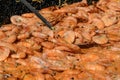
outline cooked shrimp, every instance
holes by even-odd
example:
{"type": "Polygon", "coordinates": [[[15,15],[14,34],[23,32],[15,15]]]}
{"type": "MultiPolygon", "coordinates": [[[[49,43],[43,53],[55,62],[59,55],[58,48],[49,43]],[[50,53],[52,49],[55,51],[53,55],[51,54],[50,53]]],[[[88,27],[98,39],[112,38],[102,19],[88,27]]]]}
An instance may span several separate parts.
{"type": "Polygon", "coordinates": [[[76,27],[77,23],[77,19],[75,17],[69,16],[63,19],[63,24],[65,27],[69,27],[73,28],[76,27]]]}
{"type": "Polygon", "coordinates": [[[0,61],[2,61],[6,59],[8,58],[6,57],[8,57],[10,53],[10,49],[4,46],[0,46],[0,61]]]}
{"type": "Polygon", "coordinates": [[[101,58],[96,54],[94,54],[86,53],[88,54],[84,54],[80,56],[80,60],[84,62],[84,61],[86,62],[90,61],[88,62],[94,62],[98,60],[99,59],[101,58]]]}
{"type": "Polygon", "coordinates": [[[11,30],[15,27],[17,27],[15,25],[11,24],[6,24],[8,25],[3,25],[1,26],[1,30],[6,31],[10,31],[11,30]]]}
{"type": "Polygon", "coordinates": [[[88,13],[87,12],[83,10],[79,10],[74,16],[79,19],[77,20],[80,22],[87,22],[88,20],[88,13]]]}
{"type": "Polygon", "coordinates": [[[90,41],[92,37],[96,34],[95,31],[96,29],[94,25],[88,24],[84,24],[79,27],[82,29],[82,33],[81,33],[84,39],[88,40],[89,41],[90,41]]]}
{"type": "Polygon", "coordinates": [[[119,11],[120,11],[120,1],[119,0],[117,1],[112,1],[107,4],[107,7],[112,10],[119,11]]]}
{"type": "Polygon", "coordinates": [[[16,41],[16,39],[17,39],[15,34],[14,34],[10,36],[9,36],[3,40],[6,42],[11,43],[12,43],[16,41]]]}
{"type": "Polygon", "coordinates": [[[17,51],[17,54],[12,54],[11,57],[14,58],[25,58],[26,57],[26,53],[22,51],[17,51]]]}
{"type": "Polygon", "coordinates": [[[74,7],[66,6],[66,7],[53,11],[56,13],[76,13],[78,9],[74,7]]]}
{"type": "Polygon", "coordinates": [[[99,0],[98,4],[97,2],[97,7],[103,11],[105,11],[109,8],[107,8],[107,3],[111,2],[109,1],[111,0],[99,0]]]}
{"type": "Polygon", "coordinates": [[[29,37],[30,35],[30,33],[26,32],[27,33],[19,34],[17,37],[18,40],[23,39],[25,39],[29,37]]]}
{"type": "Polygon", "coordinates": [[[75,33],[72,31],[68,31],[63,34],[63,39],[67,42],[71,44],[72,43],[75,41],[75,33]]]}
{"type": "Polygon", "coordinates": [[[99,35],[93,36],[92,40],[96,43],[99,44],[104,44],[108,42],[108,39],[106,35],[105,34],[101,34],[99,35]]]}
{"type": "Polygon", "coordinates": [[[6,38],[6,34],[2,31],[0,29],[0,40],[4,38],[6,38]]]}
{"type": "Polygon", "coordinates": [[[0,46],[3,46],[9,48],[11,50],[16,52],[17,50],[16,46],[13,44],[8,43],[6,42],[0,41],[0,46]]]}
{"type": "Polygon", "coordinates": [[[47,35],[39,32],[32,32],[32,36],[42,38],[43,39],[47,37],[47,35]]]}
{"type": "Polygon", "coordinates": [[[120,56],[119,52],[115,51],[107,50],[105,50],[105,53],[103,50],[104,57],[109,61],[111,61],[120,60],[120,56]]]}
{"type": "Polygon", "coordinates": [[[100,72],[105,70],[105,67],[101,65],[97,64],[89,63],[87,64],[85,64],[84,67],[86,70],[99,71],[100,71],[100,72]]]}
{"type": "Polygon", "coordinates": [[[24,18],[20,16],[14,15],[16,16],[12,16],[10,19],[12,23],[19,26],[25,24],[23,23],[27,23],[27,20],[24,18]]]}
{"type": "Polygon", "coordinates": [[[53,49],[55,45],[53,44],[55,43],[49,42],[42,42],[41,45],[46,48],[51,49],[53,49]]]}
{"type": "Polygon", "coordinates": [[[31,18],[35,16],[35,14],[31,13],[25,13],[20,16],[27,18],[31,18]]]}
{"type": "Polygon", "coordinates": [[[105,15],[101,18],[105,25],[106,26],[110,26],[118,22],[117,16],[113,16],[108,14],[107,16],[107,14],[105,15]]]}
{"type": "Polygon", "coordinates": [[[99,29],[103,29],[105,26],[104,22],[100,19],[96,19],[98,18],[92,20],[94,21],[91,23],[99,29]]]}
{"type": "Polygon", "coordinates": [[[31,74],[26,74],[23,79],[24,80],[38,80],[35,78],[36,77],[31,74]]]}
{"type": "Polygon", "coordinates": [[[34,80],[46,80],[44,75],[41,73],[37,74],[36,74],[35,78],[37,79],[34,80]]]}
{"type": "Polygon", "coordinates": [[[56,80],[53,78],[54,77],[49,74],[45,74],[45,80],[56,80]]]}

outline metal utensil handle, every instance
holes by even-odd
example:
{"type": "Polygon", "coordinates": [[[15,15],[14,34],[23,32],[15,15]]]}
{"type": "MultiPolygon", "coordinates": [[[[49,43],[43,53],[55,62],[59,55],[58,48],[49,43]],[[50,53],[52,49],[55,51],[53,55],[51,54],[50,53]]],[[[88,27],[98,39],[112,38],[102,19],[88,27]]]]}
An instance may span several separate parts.
{"type": "Polygon", "coordinates": [[[27,6],[27,8],[29,8],[34,14],[35,12],[35,15],[43,21],[47,26],[48,27],[52,30],[52,25],[39,13],[38,10],[37,10],[33,7],[29,4],[31,3],[29,3],[25,0],[20,0],[23,4],[27,6]]]}

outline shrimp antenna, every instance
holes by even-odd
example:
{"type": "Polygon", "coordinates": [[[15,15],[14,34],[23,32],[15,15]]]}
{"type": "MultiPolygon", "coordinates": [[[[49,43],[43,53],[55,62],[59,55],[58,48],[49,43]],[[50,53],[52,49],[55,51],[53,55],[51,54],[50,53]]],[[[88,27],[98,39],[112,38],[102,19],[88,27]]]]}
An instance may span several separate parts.
{"type": "Polygon", "coordinates": [[[31,6],[30,2],[29,4],[26,0],[20,0],[21,4],[22,3],[30,10],[40,19],[47,25],[47,27],[51,29],[52,31],[52,24],[51,26],[50,22],[47,21],[38,11],[39,10],[37,10],[32,6],[31,6]]]}

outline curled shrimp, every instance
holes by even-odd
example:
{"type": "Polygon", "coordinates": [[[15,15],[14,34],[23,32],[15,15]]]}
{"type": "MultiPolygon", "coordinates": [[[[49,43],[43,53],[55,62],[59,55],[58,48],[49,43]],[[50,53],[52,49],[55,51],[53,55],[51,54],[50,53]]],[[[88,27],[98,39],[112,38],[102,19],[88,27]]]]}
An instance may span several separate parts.
{"type": "Polygon", "coordinates": [[[107,7],[112,10],[119,11],[120,11],[120,1],[119,0],[117,1],[112,1],[107,4],[107,7]]]}
{"type": "Polygon", "coordinates": [[[20,16],[27,18],[31,18],[35,16],[33,13],[25,13],[20,16]]]}
{"type": "Polygon", "coordinates": [[[93,62],[98,60],[99,59],[101,58],[99,56],[95,54],[91,54],[87,53],[88,54],[84,54],[80,56],[80,60],[84,62],[85,61],[86,62],[90,61],[88,62],[93,62]]]}
{"type": "Polygon", "coordinates": [[[75,41],[75,33],[72,31],[68,31],[63,34],[63,39],[67,42],[71,44],[72,43],[75,41]]]}
{"type": "Polygon", "coordinates": [[[14,58],[25,58],[26,57],[26,53],[22,51],[17,51],[17,54],[12,54],[11,57],[14,58]]]}
{"type": "Polygon", "coordinates": [[[34,76],[31,74],[26,74],[23,79],[24,80],[36,80],[35,76],[34,76]]]}
{"type": "Polygon", "coordinates": [[[55,43],[49,42],[42,42],[41,45],[46,48],[51,49],[53,49],[55,45],[53,44],[55,43]]]}
{"type": "Polygon", "coordinates": [[[9,31],[11,30],[16,26],[12,24],[8,24],[6,25],[2,25],[1,28],[2,31],[9,31]]]}
{"type": "Polygon", "coordinates": [[[15,34],[14,34],[10,36],[9,36],[3,40],[6,42],[11,43],[12,43],[16,41],[16,39],[17,39],[15,34]]]}
{"type": "Polygon", "coordinates": [[[103,21],[105,25],[106,26],[110,26],[118,22],[118,20],[117,16],[111,15],[108,14],[107,16],[107,14],[105,15],[100,19],[103,21]]]}
{"type": "Polygon", "coordinates": [[[65,27],[69,27],[73,28],[76,27],[77,23],[77,19],[75,17],[69,16],[63,19],[63,24],[65,27]]]}
{"type": "Polygon", "coordinates": [[[36,37],[43,38],[43,39],[47,37],[47,35],[39,32],[32,32],[32,36],[36,37]]]}
{"type": "Polygon", "coordinates": [[[55,80],[54,77],[49,74],[45,74],[45,80],[55,80]]]}
{"type": "Polygon", "coordinates": [[[75,13],[79,10],[78,9],[74,7],[66,6],[66,7],[53,11],[56,13],[75,13]]]}
{"type": "Polygon", "coordinates": [[[0,40],[4,39],[5,37],[6,39],[6,34],[2,31],[0,29],[0,40]]]}
{"type": "Polygon", "coordinates": [[[10,19],[13,24],[18,25],[19,26],[24,24],[22,23],[28,23],[26,19],[20,16],[16,15],[15,15],[10,18],[10,19]]]}
{"type": "Polygon", "coordinates": [[[79,19],[77,20],[80,22],[87,22],[88,20],[88,13],[87,12],[83,10],[79,10],[74,16],[79,19]]]}
{"type": "Polygon", "coordinates": [[[109,8],[107,8],[107,3],[111,2],[108,0],[99,0],[98,4],[97,2],[97,7],[103,11],[105,11],[109,8]]]}
{"type": "Polygon", "coordinates": [[[30,35],[30,33],[26,32],[27,33],[19,34],[17,37],[18,40],[23,39],[25,39],[29,37],[30,35]]]}
{"type": "Polygon", "coordinates": [[[105,26],[104,22],[100,19],[96,19],[98,18],[92,20],[94,21],[91,23],[99,29],[103,29],[105,26]]]}
{"type": "Polygon", "coordinates": [[[8,57],[10,53],[10,49],[4,46],[0,46],[0,61],[2,61],[6,59],[8,57]]]}
{"type": "Polygon", "coordinates": [[[16,52],[17,50],[16,46],[12,44],[6,42],[0,41],[0,46],[3,46],[9,48],[11,50],[16,52]]]}
{"type": "Polygon", "coordinates": [[[101,34],[99,35],[93,36],[92,40],[96,43],[99,44],[104,44],[108,42],[108,39],[106,35],[105,34],[101,34]]]}
{"type": "Polygon", "coordinates": [[[85,64],[84,67],[86,70],[99,71],[100,71],[100,72],[105,70],[105,67],[101,65],[97,64],[89,63],[87,64],[85,64]]]}

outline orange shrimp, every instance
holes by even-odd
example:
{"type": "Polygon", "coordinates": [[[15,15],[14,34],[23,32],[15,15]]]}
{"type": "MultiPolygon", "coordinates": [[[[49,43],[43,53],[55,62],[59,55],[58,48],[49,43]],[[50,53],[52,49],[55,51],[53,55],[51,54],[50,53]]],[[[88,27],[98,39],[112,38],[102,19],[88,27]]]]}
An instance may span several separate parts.
{"type": "Polygon", "coordinates": [[[0,61],[2,61],[6,59],[8,58],[6,57],[8,57],[10,53],[10,49],[4,46],[0,46],[0,61]]]}
{"type": "Polygon", "coordinates": [[[9,48],[11,50],[16,52],[17,50],[16,46],[13,44],[8,43],[6,42],[0,41],[0,46],[3,46],[9,48]]]}
{"type": "Polygon", "coordinates": [[[105,14],[107,15],[105,15],[100,19],[104,22],[105,26],[110,26],[118,22],[117,16],[113,15],[105,14]]]}
{"type": "Polygon", "coordinates": [[[94,18],[92,24],[98,28],[99,29],[103,29],[105,26],[104,22],[100,19],[95,18],[95,20],[94,18]]]}
{"type": "Polygon", "coordinates": [[[32,32],[32,36],[42,38],[43,39],[47,37],[47,35],[39,32],[32,32]]]}
{"type": "Polygon", "coordinates": [[[112,10],[119,11],[120,11],[120,1],[118,0],[119,1],[115,0],[117,1],[112,1],[107,4],[107,7],[112,10]]]}
{"type": "Polygon", "coordinates": [[[68,31],[63,34],[63,38],[66,42],[71,44],[72,43],[75,41],[75,33],[72,31],[68,31]]]}
{"type": "Polygon", "coordinates": [[[23,79],[24,80],[38,80],[35,78],[36,77],[31,74],[26,74],[23,79]]]}
{"type": "Polygon", "coordinates": [[[4,39],[5,37],[6,39],[6,34],[2,31],[0,29],[0,40],[4,39]]]}
{"type": "Polygon", "coordinates": [[[19,34],[17,37],[18,40],[23,39],[25,39],[29,37],[30,35],[30,33],[26,32],[27,33],[19,34]]]}
{"type": "Polygon", "coordinates": [[[16,41],[16,39],[17,39],[15,34],[12,35],[4,39],[3,41],[10,43],[12,43],[16,41]]]}
{"type": "Polygon", "coordinates": [[[12,23],[19,26],[25,24],[23,23],[28,23],[28,21],[24,18],[20,16],[16,15],[15,15],[10,18],[10,19],[12,23]]]}
{"type": "Polygon", "coordinates": [[[100,44],[104,44],[108,42],[108,39],[106,35],[105,34],[102,34],[94,36],[93,35],[92,39],[95,43],[100,44]]]}
{"type": "Polygon", "coordinates": [[[105,67],[101,65],[92,63],[87,63],[89,64],[85,64],[84,67],[86,70],[99,71],[101,72],[105,70],[105,67]]]}
{"type": "Polygon", "coordinates": [[[54,43],[50,42],[42,42],[41,45],[46,48],[51,49],[55,48],[54,47],[54,43]]]}
{"type": "Polygon", "coordinates": [[[79,10],[75,7],[69,6],[64,6],[66,7],[53,11],[56,13],[75,13],[79,10]]]}
{"type": "Polygon", "coordinates": [[[35,14],[31,13],[25,13],[20,16],[27,18],[31,18],[35,16],[35,14]]]}
{"type": "Polygon", "coordinates": [[[5,24],[7,25],[2,25],[1,28],[2,31],[9,31],[13,29],[15,27],[17,27],[15,25],[11,24],[5,24]]]}

